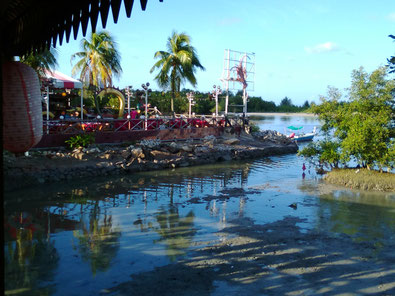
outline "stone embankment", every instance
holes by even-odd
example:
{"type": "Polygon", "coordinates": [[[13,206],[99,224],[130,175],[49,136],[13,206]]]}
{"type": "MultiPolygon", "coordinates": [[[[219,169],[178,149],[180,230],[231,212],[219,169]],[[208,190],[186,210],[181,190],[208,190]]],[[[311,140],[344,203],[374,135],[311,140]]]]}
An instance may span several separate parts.
{"type": "Polygon", "coordinates": [[[86,148],[79,148],[72,151],[61,148],[54,150],[30,150],[28,156],[22,156],[16,157],[8,152],[3,152],[3,170],[4,190],[9,191],[19,188],[53,182],[66,181],[85,177],[122,174],[130,174],[134,172],[183,167],[206,164],[222,161],[246,159],[292,153],[296,153],[298,149],[296,144],[281,134],[261,132],[252,136],[245,134],[236,138],[225,136],[219,139],[213,136],[206,137],[200,141],[170,142],[162,142],[158,140],[144,140],[137,144],[128,146],[122,145],[96,145],[86,148]]]}

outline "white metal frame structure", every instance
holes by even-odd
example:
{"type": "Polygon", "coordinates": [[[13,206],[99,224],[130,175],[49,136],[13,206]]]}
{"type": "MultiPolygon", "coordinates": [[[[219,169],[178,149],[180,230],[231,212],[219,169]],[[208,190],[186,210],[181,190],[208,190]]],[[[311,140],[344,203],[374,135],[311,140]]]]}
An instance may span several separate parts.
{"type": "Polygon", "coordinates": [[[243,113],[246,114],[247,112],[247,107],[248,91],[254,91],[255,71],[255,53],[251,53],[236,51],[228,49],[225,49],[224,54],[224,65],[221,80],[223,84],[223,87],[226,91],[225,114],[229,113],[228,112],[229,90],[243,90],[243,105],[238,106],[243,108],[243,113]]]}

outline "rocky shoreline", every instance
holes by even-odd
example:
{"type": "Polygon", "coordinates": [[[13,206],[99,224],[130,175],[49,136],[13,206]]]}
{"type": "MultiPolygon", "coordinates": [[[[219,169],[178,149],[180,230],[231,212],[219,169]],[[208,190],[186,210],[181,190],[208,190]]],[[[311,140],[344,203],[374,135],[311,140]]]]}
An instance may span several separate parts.
{"type": "Polygon", "coordinates": [[[86,148],[78,148],[72,151],[62,148],[47,150],[30,150],[28,156],[22,156],[16,157],[9,153],[3,152],[3,171],[4,191],[10,191],[26,187],[55,182],[68,181],[86,177],[125,174],[141,171],[147,171],[207,164],[223,161],[248,159],[267,156],[296,153],[298,149],[296,143],[279,133],[271,131],[263,131],[252,135],[243,134],[238,137],[231,135],[225,135],[219,138],[208,136],[199,141],[165,142],[158,140],[145,140],[133,145],[96,145],[86,148]]]}

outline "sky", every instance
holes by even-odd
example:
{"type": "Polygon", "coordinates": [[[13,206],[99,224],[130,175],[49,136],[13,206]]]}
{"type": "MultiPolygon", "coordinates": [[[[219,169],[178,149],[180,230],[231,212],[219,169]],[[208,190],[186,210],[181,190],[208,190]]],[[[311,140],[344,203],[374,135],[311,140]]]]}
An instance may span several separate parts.
{"type": "MultiPolygon", "coordinates": [[[[255,53],[255,68],[254,83],[250,84],[249,96],[260,96],[263,100],[272,101],[278,104],[285,97],[290,98],[295,105],[302,105],[306,100],[318,103],[320,95],[325,95],[329,85],[343,90],[350,86],[352,70],[362,67],[369,73],[386,64],[389,57],[395,55],[395,42],[387,36],[395,33],[395,0],[280,0],[251,0],[247,1],[209,0],[149,0],[145,11],[141,10],[139,2],[135,0],[131,17],[127,18],[122,3],[119,21],[115,25],[110,11],[105,30],[109,31],[117,43],[121,56],[122,76],[114,81],[114,86],[121,88],[131,85],[135,88],[141,88],[141,83],[150,82],[152,90],[160,90],[154,79],[156,72],[149,73],[155,62],[154,55],[157,50],[166,50],[166,41],[173,31],[187,33],[191,38],[191,43],[195,48],[205,71],[197,70],[196,75],[198,84],[195,89],[187,82],[183,87],[203,92],[210,92],[215,84],[224,87],[220,81],[224,66],[224,51],[228,49],[242,52],[255,53]]],[[[58,70],[70,76],[72,68],[71,55],[80,50],[80,42],[83,37],[80,28],[76,41],[71,37],[69,42],[57,47],[58,70]]],[[[99,17],[96,31],[102,30],[102,25],[99,17]]],[[[88,28],[87,39],[91,35],[88,28]]]]}

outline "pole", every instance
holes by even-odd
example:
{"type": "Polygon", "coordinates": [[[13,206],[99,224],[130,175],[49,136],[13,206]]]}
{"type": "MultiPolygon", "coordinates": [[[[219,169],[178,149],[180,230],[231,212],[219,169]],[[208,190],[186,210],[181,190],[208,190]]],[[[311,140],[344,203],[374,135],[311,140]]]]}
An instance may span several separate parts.
{"type": "Polygon", "coordinates": [[[81,120],[83,120],[83,112],[84,114],[83,110],[84,112],[83,105],[83,86],[81,89],[81,120]]]}
{"type": "Polygon", "coordinates": [[[147,111],[148,107],[147,105],[148,103],[148,89],[146,89],[145,92],[145,130],[147,130],[147,117],[148,109],[147,111]]]}
{"type": "Polygon", "coordinates": [[[243,92],[243,113],[246,114],[247,112],[247,99],[246,90],[244,87],[243,92]]]}
{"type": "Polygon", "coordinates": [[[130,119],[130,88],[128,85],[127,89],[128,101],[128,108],[127,106],[128,109],[128,114],[130,119]]]}
{"type": "Polygon", "coordinates": [[[50,113],[49,108],[49,88],[47,85],[46,90],[47,97],[46,102],[47,117],[46,115],[47,121],[47,127],[46,131],[48,135],[49,133],[49,111],[50,113]]]}
{"type": "Polygon", "coordinates": [[[191,98],[189,98],[189,118],[191,118],[191,98]]]}
{"type": "Polygon", "coordinates": [[[218,117],[218,93],[219,92],[215,91],[215,95],[216,109],[216,117],[218,117]]]}
{"type": "Polygon", "coordinates": [[[225,110],[225,114],[226,116],[228,112],[229,94],[229,87],[230,71],[229,66],[230,68],[230,51],[228,48],[227,65],[227,71],[226,88],[226,93],[225,110]]]}

